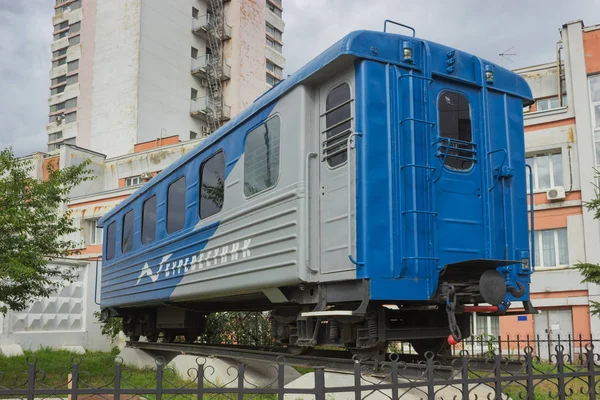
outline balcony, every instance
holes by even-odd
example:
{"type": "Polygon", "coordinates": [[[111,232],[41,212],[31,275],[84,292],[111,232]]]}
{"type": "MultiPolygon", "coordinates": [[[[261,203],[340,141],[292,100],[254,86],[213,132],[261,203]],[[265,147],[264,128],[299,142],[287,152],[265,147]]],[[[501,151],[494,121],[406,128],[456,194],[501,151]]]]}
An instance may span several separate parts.
{"type": "MultiPolygon", "coordinates": [[[[217,21],[215,17],[211,14],[205,14],[196,18],[192,18],[192,32],[197,35],[204,37],[205,39],[209,32],[209,31],[217,25],[217,21]]],[[[224,24],[224,28],[221,36],[221,40],[227,40],[231,39],[232,28],[229,24],[224,24]]]]}
{"type": "MultiPolygon", "coordinates": [[[[214,102],[207,96],[191,100],[190,113],[191,116],[205,121],[211,118],[216,118],[216,108],[214,102]]],[[[231,119],[231,109],[228,105],[223,105],[221,115],[220,122],[226,121],[231,119]]]]}
{"type": "Polygon", "coordinates": [[[191,60],[191,71],[192,75],[199,77],[204,77],[208,73],[208,69],[214,69],[209,72],[216,72],[218,76],[220,76],[221,80],[224,81],[231,79],[231,68],[228,64],[224,63],[222,67],[222,71],[219,73],[218,71],[214,71],[215,65],[215,60],[213,56],[209,54],[191,60]]]}

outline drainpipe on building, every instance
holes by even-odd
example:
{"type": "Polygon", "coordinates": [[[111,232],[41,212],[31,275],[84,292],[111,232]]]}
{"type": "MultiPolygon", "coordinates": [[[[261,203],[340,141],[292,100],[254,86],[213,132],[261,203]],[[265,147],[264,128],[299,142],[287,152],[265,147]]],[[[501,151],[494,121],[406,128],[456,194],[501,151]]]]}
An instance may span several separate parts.
{"type": "Polygon", "coordinates": [[[562,84],[562,68],[561,57],[562,43],[562,39],[556,43],[556,53],[557,67],[558,95],[557,93],[558,99],[558,103],[559,107],[563,107],[562,84]]]}

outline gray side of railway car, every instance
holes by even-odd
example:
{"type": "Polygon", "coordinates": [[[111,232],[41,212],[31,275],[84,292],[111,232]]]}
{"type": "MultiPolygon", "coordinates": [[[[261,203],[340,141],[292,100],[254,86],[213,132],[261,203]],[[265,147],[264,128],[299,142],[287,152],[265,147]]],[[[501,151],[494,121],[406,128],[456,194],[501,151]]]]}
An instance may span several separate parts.
{"type": "MultiPolygon", "coordinates": [[[[179,301],[215,298],[262,292],[274,302],[286,301],[275,288],[309,282],[356,279],[355,267],[348,258],[348,226],[354,231],[354,213],[348,221],[349,194],[353,202],[354,194],[348,192],[348,169],[354,167],[354,156],[347,162],[334,169],[330,168],[321,156],[323,140],[325,101],[328,92],[343,82],[349,83],[354,99],[354,68],[352,67],[314,87],[300,85],[279,99],[269,118],[280,116],[280,156],[279,177],[275,186],[248,198],[244,194],[244,154],[238,161],[225,182],[225,197],[223,211],[202,221],[202,225],[219,219],[219,227],[202,252],[214,251],[233,246],[248,244],[238,260],[229,260],[214,267],[206,266],[187,273],[172,294],[171,301],[179,301]],[[307,194],[306,179],[307,172],[309,177],[307,194]]],[[[226,163],[235,161],[227,158],[226,163]]]]}

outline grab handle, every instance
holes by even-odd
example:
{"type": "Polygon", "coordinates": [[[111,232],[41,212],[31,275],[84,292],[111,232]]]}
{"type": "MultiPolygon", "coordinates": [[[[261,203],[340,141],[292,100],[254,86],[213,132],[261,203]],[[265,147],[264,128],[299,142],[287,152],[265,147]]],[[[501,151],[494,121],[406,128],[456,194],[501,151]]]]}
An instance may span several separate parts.
{"type": "Polygon", "coordinates": [[[529,190],[530,224],[530,240],[531,246],[530,253],[531,271],[535,273],[535,240],[534,217],[534,201],[533,180],[533,176],[532,167],[526,163],[526,167],[529,172],[529,190]]]}
{"type": "Polygon", "coordinates": [[[354,264],[358,266],[362,266],[365,264],[355,260],[352,255],[352,178],[351,171],[352,173],[351,162],[352,159],[351,154],[351,149],[354,147],[351,147],[352,141],[355,137],[361,136],[361,133],[353,132],[348,136],[347,141],[347,168],[348,166],[347,175],[348,199],[347,207],[348,205],[348,257],[350,261],[354,264]]]}
{"type": "Polygon", "coordinates": [[[305,261],[307,268],[314,272],[318,272],[318,271],[310,267],[310,231],[311,227],[310,222],[310,213],[311,209],[310,204],[310,159],[314,157],[318,157],[318,153],[310,152],[306,155],[305,166],[305,183],[306,201],[305,214],[306,212],[305,221],[305,261]]]}
{"type": "Polygon", "coordinates": [[[412,36],[414,37],[416,36],[416,32],[414,28],[404,24],[399,23],[395,21],[389,20],[386,19],[384,22],[384,32],[387,32],[387,23],[389,23],[406,28],[412,31],[412,36]]]}

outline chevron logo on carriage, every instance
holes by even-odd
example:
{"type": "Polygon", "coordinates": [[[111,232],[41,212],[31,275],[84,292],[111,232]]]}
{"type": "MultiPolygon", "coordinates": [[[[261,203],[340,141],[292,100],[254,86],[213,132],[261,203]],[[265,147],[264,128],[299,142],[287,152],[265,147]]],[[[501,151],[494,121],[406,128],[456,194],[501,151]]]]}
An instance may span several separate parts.
{"type": "Polygon", "coordinates": [[[250,257],[251,253],[250,249],[251,238],[215,249],[201,252],[193,255],[170,260],[173,253],[167,255],[163,257],[159,265],[151,268],[148,262],[144,264],[136,283],[137,286],[144,277],[149,277],[153,283],[162,278],[184,274],[188,272],[221,265],[227,264],[233,261],[250,257]]]}

